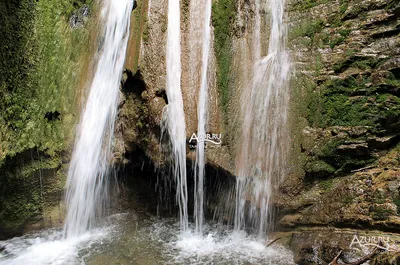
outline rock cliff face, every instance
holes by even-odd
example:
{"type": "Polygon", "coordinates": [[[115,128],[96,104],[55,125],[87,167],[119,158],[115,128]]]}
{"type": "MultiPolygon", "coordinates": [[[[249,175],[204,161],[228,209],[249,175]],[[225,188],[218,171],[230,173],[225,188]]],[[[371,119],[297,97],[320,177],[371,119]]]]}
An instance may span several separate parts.
{"type": "MultiPolygon", "coordinates": [[[[399,59],[400,45],[398,37],[399,27],[399,6],[393,1],[341,1],[331,2],[317,1],[310,3],[291,1],[288,15],[291,25],[289,41],[296,64],[296,75],[293,81],[293,92],[299,96],[293,99],[293,110],[302,110],[302,115],[294,120],[294,146],[297,157],[301,157],[304,162],[299,164],[304,172],[301,181],[301,193],[309,188],[314,189],[317,183],[327,192],[336,186],[336,180],[350,181],[345,186],[349,189],[343,193],[348,195],[341,198],[350,204],[361,197],[367,197],[363,190],[378,189],[377,185],[384,176],[387,181],[398,179],[399,147],[399,131],[400,105],[397,91],[399,87],[399,59]],[[362,183],[361,187],[354,183],[362,183]]],[[[392,202],[395,210],[399,194],[395,191],[389,192],[388,187],[381,187],[385,198],[392,202]]],[[[296,193],[296,185],[292,185],[288,193],[296,193]]],[[[334,199],[339,198],[325,193],[324,197],[334,199]]]]}
{"type": "MultiPolygon", "coordinates": [[[[131,37],[128,49],[128,55],[126,65],[126,73],[123,85],[124,98],[121,103],[119,124],[117,131],[121,145],[119,145],[118,155],[131,152],[133,147],[142,149],[159,167],[165,164],[164,158],[160,153],[160,143],[161,133],[160,126],[164,107],[167,105],[166,91],[166,74],[165,63],[167,24],[167,6],[165,1],[153,0],[151,1],[139,1],[137,7],[133,13],[131,24],[131,37]],[[141,108],[134,112],[133,108],[141,108]]],[[[202,28],[200,24],[204,23],[194,14],[205,12],[188,1],[181,1],[182,53],[182,91],[184,104],[187,138],[197,131],[197,108],[201,67],[201,44],[202,28]]],[[[208,130],[212,132],[225,134],[224,117],[220,110],[220,93],[217,89],[217,77],[218,59],[214,54],[214,46],[212,50],[209,69],[208,130]]],[[[227,170],[233,173],[233,165],[227,141],[223,141],[222,147],[214,148],[210,146],[207,153],[209,163],[227,170]]],[[[187,156],[190,161],[195,158],[195,151],[188,149],[187,156]]],[[[119,162],[124,162],[121,156],[119,162]]],[[[227,34],[226,41],[230,41],[227,34]]]]}
{"type": "MultiPolygon", "coordinates": [[[[277,218],[281,228],[300,229],[329,226],[338,228],[371,229],[389,232],[396,232],[400,231],[399,202],[400,173],[399,164],[400,160],[399,131],[400,112],[399,83],[400,52],[399,25],[400,8],[398,1],[290,1],[288,5],[289,37],[289,46],[292,51],[295,64],[295,75],[292,81],[292,127],[293,145],[292,160],[297,165],[292,168],[276,199],[276,205],[281,210],[277,218]]],[[[324,252],[314,247],[319,245],[328,249],[348,247],[349,241],[333,241],[317,241],[315,235],[308,249],[306,245],[296,252],[299,264],[321,264],[315,261],[317,257],[326,262],[332,261],[333,257],[324,256],[324,252]],[[305,252],[310,257],[304,258],[305,252]]],[[[311,236],[302,234],[301,240],[307,241],[311,236]]],[[[314,230],[311,234],[316,235],[320,232],[314,230]]]]}

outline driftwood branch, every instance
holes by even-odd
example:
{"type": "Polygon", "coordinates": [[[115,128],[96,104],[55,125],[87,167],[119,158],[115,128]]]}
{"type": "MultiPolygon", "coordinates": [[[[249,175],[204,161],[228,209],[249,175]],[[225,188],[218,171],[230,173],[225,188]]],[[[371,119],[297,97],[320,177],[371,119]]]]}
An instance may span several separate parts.
{"type": "Polygon", "coordinates": [[[375,247],[373,251],[369,254],[365,256],[354,262],[346,264],[339,264],[338,261],[338,260],[342,254],[342,249],[338,254],[333,260],[333,261],[328,264],[329,265],[361,265],[367,261],[371,260],[374,257],[379,254],[380,251],[383,246],[382,242],[379,242],[377,247],[375,247]]]}
{"type": "Polygon", "coordinates": [[[357,169],[351,171],[352,173],[357,172],[363,171],[369,169],[376,167],[374,166],[376,165],[372,165],[370,166],[369,166],[357,169]]]}
{"type": "Polygon", "coordinates": [[[276,238],[267,244],[266,247],[268,247],[272,245],[274,243],[280,239],[281,239],[281,237],[277,237],[279,238],[276,238]]]}
{"type": "Polygon", "coordinates": [[[338,262],[338,260],[342,254],[342,250],[340,250],[338,254],[333,260],[333,261],[328,264],[329,265],[338,265],[337,260],[338,262]]]}

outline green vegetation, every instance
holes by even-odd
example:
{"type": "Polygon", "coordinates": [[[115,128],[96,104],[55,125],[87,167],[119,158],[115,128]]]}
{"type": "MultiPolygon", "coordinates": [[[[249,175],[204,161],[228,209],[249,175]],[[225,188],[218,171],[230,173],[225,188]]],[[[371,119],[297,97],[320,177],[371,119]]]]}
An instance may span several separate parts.
{"type": "Polygon", "coordinates": [[[294,4],[294,9],[300,11],[304,11],[311,8],[319,5],[324,3],[328,3],[330,1],[326,0],[301,0],[294,4]]]}
{"type": "Polygon", "coordinates": [[[342,79],[327,80],[322,86],[324,96],[328,96],[336,94],[344,94],[349,96],[366,95],[371,95],[375,93],[377,88],[373,86],[368,86],[372,81],[369,76],[361,76],[356,78],[350,75],[349,77],[342,79]]]}
{"type": "Polygon", "coordinates": [[[346,204],[351,204],[354,200],[355,196],[352,194],[348,194],[343,197],[343,201],[342,202],[346,204]]]}
{"type": "MultiPolygon", "coordinates": [[[[315,45],[318,47],[322,47],[325,45],[327,45],[332,49],[336,46],[341,44],[345,42],[346,39],[352,31],[349,29],[341,29],[337,30],[333,33],[329,33],[325,31],[321,32],[323,30],[319,28],[320,25],[323,26],[323,24],[309,24],[307,23],[305,28],[302,29],[306,31],[298,31],[297,35],[303,36],[307,36],[311,38],[312,42],[311,44],[315,45]],[[315,34],[320,33],[319,36],[315,34]]],[[[335,21],[330,21],[330,23],[338,23],[335,21]]],[[[336,26],[339,27],[339,25],[336,26]]]]}
{"type": "Polygon", "coordinates": [[[314,37],[315,39],[316,34],[320,33],[324,27],[324,21],[320,19],[316,19],[316,20],[309,21],[305,21],[296,27],[291,34],[291,38],[293,39],[299,37],[308,37],[312,40],[312,44],[314,41],[314,37]]]}
{"type": "Polygon", "coordinates": [[[345,37],[341,36],[336,36],[331,40],[329,41],[329,45],[332,50],[335,46],[342,44],[345,40],[345,37]]]}
{"type": "Polygon", "coordinates": [[[400,87],[400,80],[398,79],[388,79],[386,80],[388,85],[396,88],[400,87]]]}
{"type": "Polygon", "coordinates": [[[340,0],[340,14],[344,14],[346,11],[348,7],[348,0],[340,0]]]}
{"type": "MultiPolygon", "coordinates": [[[[37,147],[53,156],[56,151],[64,150],[64,142],[71,130],[71,123],[76,111],[75,106],[75,93],[79,74],[78,70],[80,56],[87,50],[88,31],[84,28],[71,31],[68,24],[68,15],[72,13],[73,7],[73,1],[45,1],[35,2],[27,0],[22,2],[21,6],[14,6],[15,11],[9,13],[11,17],[7,17],[7,25],[1,35],[8,40],[0,45],[2,50],[0,82],[2,86],[0,108],[3,114],[0,122],[3,143],[0,153],[0,161],[7,156],[12,156],[28,148],[37,147]],[[61,119],[50,122],[44,118],[45,113],[57,111],[61,114],[61,119]],[[19,25],[16,30],[12,22],[19,25]]],[[[8,12],[4,5],[1,12],[8,12]]]]}
{"type": "Polygon", "coordinates": [[[397,207],[397,214],[400,214],[400,196],[398,196],[394,198],[393,201],[394,203],[397,207]]]}
{"type": "MultiPolygon", "coordinates": [[[[356,5],[352,5],[351,8],[346,7],[346,9],[343,6],[343,10],[345,10],[343,13],[343,17],[342,18],[343,20],[350,19],[358,17],[365,18],[365,12],[369,10],[364,9],[361,5],[354,4],[356,5]]],[[[341,10],[342,12],[342,9],[341,10]]]]}
{"type": "MultiPolygon", "coordinates": [[[[138,70],[140,53],[141,42],[147,43],[149,39],[150,31],[150,26],[147,20],[148,4],[148,0],[144,0],[142,1],[137,1],[137,6],[132,13],[133,19],[131,24],[129,45],[127,51],[127,57],[128,59],[126,63],[128,69],[132,70],[132,72],[136,72],[138,70]]],[[[167,22],[164,16],[161,22],[163,32],[166,31],[167,26],[167,22]]]]}
{"type": "MultiPolygon", "coordinates": [[[[87,28],[79,28],[72,30],[69,25],[69,18],[74,11],[84,5],[90,5],[91,1],[62,0],[58,1],[12,0],[0,3],[0,15],[1,21],[0,34],[3,38],[0,44],[0,113],[0,162],[0,227],[17,228],[24,224],[29,217],[36,216],[43,210],[45,192],[40,191],[42,171],[57,169],[61,166],[60,154],[66,151],[73,139],[73,127],[80,114],[76,100],[79,92],[80,73],[85,64],[85,60],[90,50],[88,43],[89,39],[89,32],[87,28]],[[44,117],[50,113],[59,113],[59,117],[51,119],[44,117]]],[[[63,188],[56,186],[59,191],[63,188]]]]}
{"type": "Polygon", "coordinates": [[[334,185],[333,179],[329,179],[329,180],[322,181],[320,184],[324,190],[328,191],[332,190],[332,189],[334,185]]]}
{"type": "MultiPolygon", "coordinates": [[[[311,41],[310,46],[314,46],[321,47],[324,45],[328,45],[332,49],[336,46],[344,43],[346,39],[349,35],[351,33],[351,29],[341,28],[342,24],[341,15],[340,13],[333,13],[324,20],[320,18],[312,19],[306,19],[293,29],[290,35],[290,39],[294,39],[300,37],[309,37],[311,41]],[[330,24],[329,31],[324,31],[325,24],[330,24]],[[336,29],[333,32],[332,29],[336,29]]],[[[326,1],[304,1],[297,4],[302,3],[302,5],[306,5],[305,8],[307,9],[310,7],[324,3],[326,1]]]]}
{"type": "Polygon", "coordinates": [[[55,171],[60,168],[61,160],[59,156],[51,157],[36,149],[32,149],[17,155],[11,159],[6,159],[5,164],[0,170],[2,173],[0,187],[1,192],[0,209],[0,227],[4,229],[9,229],[10,231],[22,229],[27,220],[36,221],[40,220],[43,212],[47,206],[55,205],[57,202],[46,202],[45,199],[55,194],[60,194],[63,188],[65,176],[55,171]]]}
{"type": "Polygon", "coordinates": [[[322,99],[322,118],[317,125],[321,127],[334,126],[370,126],[378,131],[383,127],[388,125],[388,121],[400,119],[400,99],[396,96],[389,94],[376,94],[368,97],[362,96],[356,96],[352,97],[342,94],[331,94],[322,99]]]}
{"type": "MultiPolygon", "coordinates": [[[[360,168],[374,161],[374,157],[371,157],[367,154],[360,156],[353,152],[344,152],[340,150],[339,146],[345,144],[345,140],[341,139],[330,139],[328,138],[323,142],[318,143],[318,147],[313,155],[316,160],[321,167],[319,176],[314,174],[314,177],[321,178],[331,176],[339,176],[344,174],[355,168],[360,168]]],[[[310,170],[310,161],[305,168],[309,175],[313,176],[312,172],[310,170]]],[[[315,165],[314,168],[318,168],[315,165]]]]}
{"type": "Polygon", "coordinates": [[[315,75],[318,76],[323,68],[325,67],[324,62],[323,62],[321,54],[316,54],[315,57],[315,75]]]}
{"type": "Polygon", "coordinates": [[[371,217],[375,220],[387,220],[388,217],[395,214],[392,210],[385,208],[385,205],[375,205],[374,210],[371,215],[371,217]]]}
{"type": "MultiPolygon", "coordinates": [[[[293,107],[297,112],[301,112],[306,119],[304,126],[327,129],[334,126],[348,127],[359,126],[368,126],[368,134],[378,134],[396,130],[396,123],[400,118],[400,99],[396,89],[399,85],[398,78],[388,73],[379,76],[375,75],[377,68],[388,60],[392,56],[371,56],[362,52],[358,46],[349,41],[355,24],[344,21],[354,16],[351,14],[358,10],[361,14],[353,14],[361,19],[367,12],[365,5],[356,3],[346,0],[340,0],[340,5],[336,10],[330,11],[322,16],[315,16],[311,18],[303,15],[301,22],[294,25],[290,32],[290,38],[306,58],[307,67],[303,68],[307,73],[301,78],[297,77],[295,87],[305,95],[300,100],[301,104],[293,107]],[[333,49],[339,45],[341,47],[333,54],[325,55],[326,47],[333,49]],[[323,55],[318,49],[324,49],[323,55]],[[298,82],[303,79],[309,79],[307,81],[298,82]]],[[[317,137],[314,147],[309,139],[302,141],[302,148],[311,153],[305,155],[305,160],[303,167],[308,177],[324,170],[315,166],[313,161],[322,161],[336,170],[330,175],[335,176],[346,174],[353,169],[362,167],[376,160],[372,154],[367,151],[359,150],[353,153],[350,149],[342,152],[338,146],[349,144],[345,142],[365,140],[366,135],[354,136],[343,131],[337,138],[334,131],[331,136],[326,135],[317,137]]],[[[323,3],[325,1],[297,1],[294,5],[295,14],[299,15],[299,10],[311,8],[323,3]]],[[[325,7],[316,7],[313,12],[326,12],[325,7]]],[[[302,114],[295,113],[296,118],[302,114]]]]}
{"type": "Polygon", "coordinates": [[[149,25],[147,22],[145,26],[144,27],[144,29],[142,34],[142,38],[143,42],[146,42],[144,43],[148,42],[150,31],[149,25]]]}
{"type": "Polygon", "coordinates": [[[350,29],[339,29],[338,32],[341,36],[345,38],[348,37],[352,30],[350,29]]]}
{"type": "Polygon", "coordinates": [[[366,57],[360,57],[356,55],[349,53],[350,56],[348,56],[342,60],[338,63],[337,63],[332,67],[333,69],[336,73],[340,73],[349,68],[349,67],[353,67],[358,68],[362,70],[365,70],[375,68],[388,59],[377,58],[375,57],[364,58],[366,57]]]}
{"type": "Polygon", "coordinates": [[[307,102],[307,108],[305,112],[307,120],[310,125],[315,126],[321,127],[324,123],[324,117],[322,114],[323,99],[321,95],[320,89],[315,89],[309,92],[308,91],[309,97],[306,102],[307,102]]]}
{"type": "Polygon", "coordinates": [[[316,178],[324,178],[329,176],[330,175],[335,174],[333,173],[337,170],[335,168],[325,162],[321,160],[317,160],[319,161],[313,161],[306,164],[306,168],[305,169],[309,176],[316,178]]]}
{"type": "MultiPolygon", "coordinates": [[[[400,107],[399,109],[400,98],[394,95],[387,93],[379,93],[381,90],[378,83],[374,86],[370,76],[366,75],[360,75],[357,77],[349,76],[343,79],[330,79],[324,82],[312,95],[308,104],[308,120],[311,125],[324,128],[331,126],[370,126],[378,130],[388,125],[388,121],[400,118],[400,107]]],[[[340,72],[347,68],[352,67],[364,70],[375,68],[381,64],[384,60],[375,58],[367,59],[364,58],[357,60],[355,55],[351,55],[352,57],[345,60],[344,62],[334,65],[335,71],[340,72]]],[[[394,78],[387,78],[386,83],[390,86],[398,86],[398,80],[394,78]]]]}
{"type": "Polygon", "coordinates": [[[386,7],[387,10],[393,9],[397,7],[398,5],[398,1],[396,0],[389,0],[388,5],[386,7]]]}
{"type": "MultiPolygon", "coordinates": [[[[352,93],[356,89],[351,87],[347,87],[348,84],[354,82],[354,80],[343,81],[333,82],[332,87],[325,88],[326,94],[322,92],[321,95],[314,95],[313,99],[308,106],[308,120],[313,127],[325,128],[333,126],[369,126],[371,132],[379,133],[383,129],[387,128],[400,119],[400,99],[396,96],[389,94],[382,94],[376,93],[366,96],[349,96],[348,93],[352,93]]],[[[332,139],[322,144],[321,142],[315,155],[319,159],[338,169],[334,174],[341,174],[355,168],[364,166],[374,161],[374,158],[367,155],[359,156],[348,152],[344,153],[338,150],[338,146],[344,144],[344,139],[332,139]]]]}
{"type": "Polygon", "coordinates": [[[212,11],[212,23],[215,31],[215,49],[217,60],[217,69],[218,87],[220,92],[222,107],[226,114],[228,106],[230,94],[229,88],[230,82],[230,69],[232,62],[232,45],[233,29],[236,13],[236,0],[220,0],[213,2],[212,11]]]}

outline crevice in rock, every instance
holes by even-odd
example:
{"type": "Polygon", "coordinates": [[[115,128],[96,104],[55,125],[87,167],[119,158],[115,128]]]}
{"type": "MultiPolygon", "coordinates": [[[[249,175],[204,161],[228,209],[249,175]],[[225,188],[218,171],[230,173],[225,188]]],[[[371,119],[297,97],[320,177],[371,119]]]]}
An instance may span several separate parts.
{"type": "Polygon", "coordinates": [[[166,104],[168,104],[168,100],[167,96],[166,91],[165,89],[159,89],[161,90],[157,90],[155,93],[156,96],[159,97],[163,98],[166,104]]]}
{"type": "Polygon", "coordinates": [[[372,38],[375,39],[387,38],[391,37],[396,36],[400,33],[400,28],[399,24],[396,28],[382,32],[379,32],[371,35],[372,38]]]}
{"type": "Polygon", "coordinates": [[[143,78],[143,76],[140,70],[141,69],[137,70],[135,74],[133,74],[131,70],[127,69],[126,68],[123,74],[122,87],[122,91],[126,94],[134,93],[135,94],[141,97],[141,93],[146,90],[146,84],[143,78]]]}

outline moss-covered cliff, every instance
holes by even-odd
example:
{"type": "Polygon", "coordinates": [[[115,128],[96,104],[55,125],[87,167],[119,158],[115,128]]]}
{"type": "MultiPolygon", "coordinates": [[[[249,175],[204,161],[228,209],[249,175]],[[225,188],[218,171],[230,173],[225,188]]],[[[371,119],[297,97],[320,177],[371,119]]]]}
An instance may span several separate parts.
{"type": "Polygon", "coordinates": [[[306,168],[307,175],[311,177],[315,171],[321,169],[322,163],[326,163],[325,170],[332,170],[339,175],[364,166],[376,160],[381,152],[390,149],[399,141],[397,134],[399,127],[400,111],[398,94],[399,84],[399,62],[398,15],[393,1],[339,1],[328,4],[323,1],[315,1],[310,4],[296,2],[291,6],[290,19],[293,24],[289,40],[298,63],[297,70],[303,72],[296,77],[303,84],[297,88],[303,89],[304,99],[298,107],[303,109],[303,114],[307,122],[309,138],[313,137],[311,145],[304,140],[303,147],[307,153],[314,157],[306,168]],[[310,128],[322,128],[320,133],[310,128]],[[308,19],[311,13],[313,20],[308,19]]]}
{"type": "Polygon", "coordinates": [[[79,116],[80,108],[78,98],[84,79],[81,74],[83,68],[88,67],[88,55],[90,51],[89,40],[90,35],[87,24],[91,2],[82,0],[42,1],[27,0],[17,1],[12,0],[0,2],[0,34],[1,38],[0,47],[0,211],[0,236],[6,233],[12,234],[23,229],[25,225],[39,220],[56,221],[60,218],[51,208],[58,205],[62,194],[66,171],[63,165],[67,159],[73,139],[73,130],[79,116]]]}
{"type": "MultiPolygon", "coordinates": [[[[400,111],[399,85],[400,53],[399,25],[400,7],[398,1],[382,1],[378,0],[360,1],[356,0],[324,1],[294,1],[288,3],[289,44],[295,64],[295,75],[292,81],[292,114],[293,149],[291,160],[295,162],[276,200],[280,213],[278,217],[281,228],[299,230],[314,227],[332,226],[338,228],[348,228],[369,230],[374,229],[389,232],[400,231],[399,199],[400,175],[400,151],[399,147],[400,111]]],[[[316,238],[321,232],[315,230],[299,235],[300,241],[292,243],[310,240],[311,244],[305,244],[295,251],[297,262],[301,264],[316,264],[311,260],[319,258],[329,263],[337,253],[337,249],[346,247],[347,240],[339,240],[340,232],[332,233],[332,240],[322,241],[316,238]],[[323,254],[328,249],[333,252],[328,255],[323,254]]]]}

